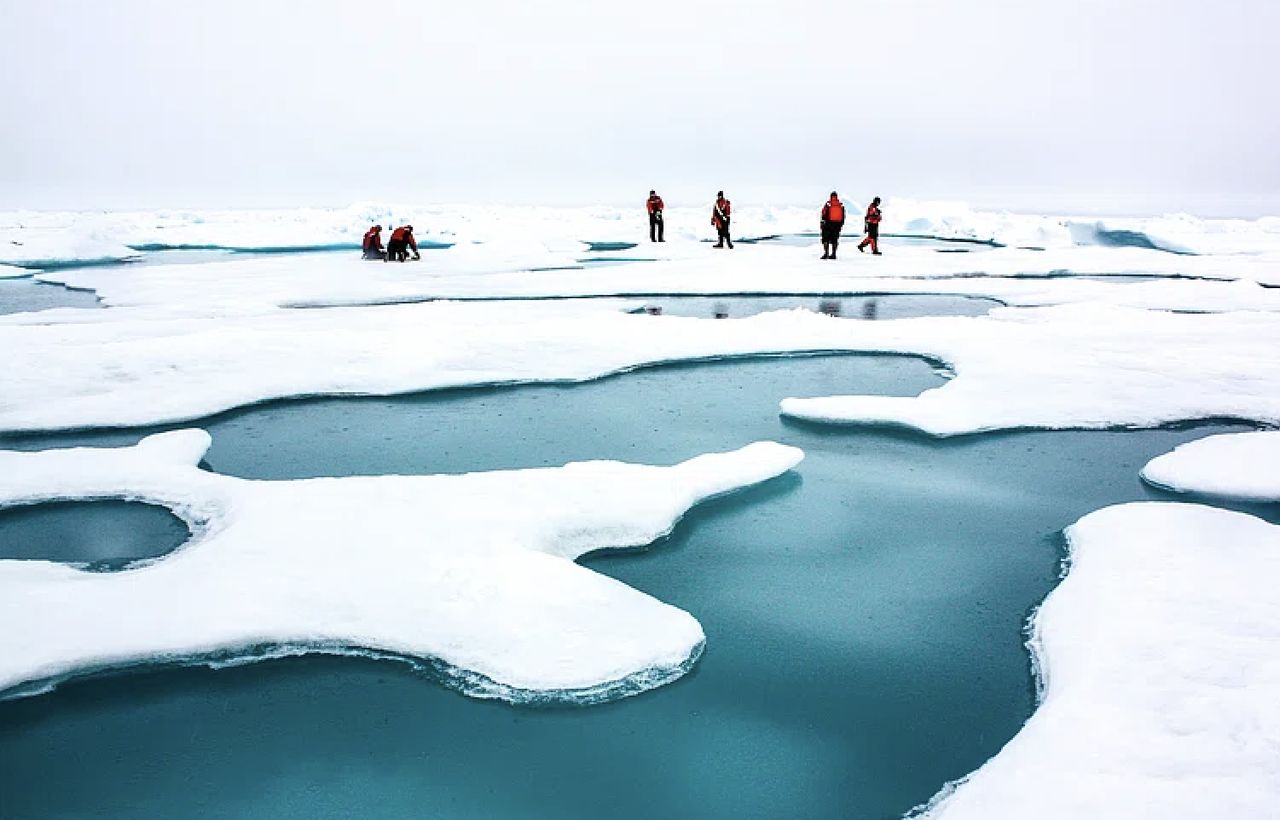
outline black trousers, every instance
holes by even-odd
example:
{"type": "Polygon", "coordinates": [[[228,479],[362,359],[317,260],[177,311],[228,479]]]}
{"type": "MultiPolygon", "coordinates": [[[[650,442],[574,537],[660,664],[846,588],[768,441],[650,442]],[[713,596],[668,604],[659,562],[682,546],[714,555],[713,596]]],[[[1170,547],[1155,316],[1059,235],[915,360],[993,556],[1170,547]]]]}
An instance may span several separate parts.
{"type": "Polygon", "coordinates": [[[879,253],[878,248],[879,223],[866,223],[864,227],[866,231],[866,236],[858,246],[860,250],[870,244],[873,253],[879,253]]]}
{"type": "Polygon", "coordinates": [[[821,225],[822,244],[827,245],[838,246],[840,236],[843,226],[843,221],[838,222],[824,221],[821,225]]]}
{"type": "Polygon", "coordinates": [[[658,211],[649,214],[649,232],[651,241],[664,241],[664,225],[662,213],[658,211]]]}
{"type": "Polygon", "coordinates": [[[388,241],[386,260],[402,262],[406,260],[407,256],[407,242],[395,240],[388,241]]]}
{"type": "Polygon", "coordinates": [[[721,245],[727,243],[731,249],[733,246],[730,236],[730,218],[725,218],[717,225],[718,237],[718,244],[721,245]]]}

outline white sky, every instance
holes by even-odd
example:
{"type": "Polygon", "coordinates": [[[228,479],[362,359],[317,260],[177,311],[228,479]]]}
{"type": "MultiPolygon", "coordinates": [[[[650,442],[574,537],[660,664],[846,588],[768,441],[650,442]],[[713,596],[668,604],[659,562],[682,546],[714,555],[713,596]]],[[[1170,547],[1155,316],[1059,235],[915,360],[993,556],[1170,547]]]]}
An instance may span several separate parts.
{"type": "Polygon", "coordinates": [[[700,204],[722,187],[738,202],[818,202],[827,191],[967,200],[986,206],[1079,212],[1146,213],[1180,210],[1206,215],[1280,213],[1279,3],[1269,0],[808,0],[647,0],[441,0],[193,2],[0,0],[0,208],[60,208],[346,204],[354,200],[632,204],[656,186],[671,204],[700,204]]]}

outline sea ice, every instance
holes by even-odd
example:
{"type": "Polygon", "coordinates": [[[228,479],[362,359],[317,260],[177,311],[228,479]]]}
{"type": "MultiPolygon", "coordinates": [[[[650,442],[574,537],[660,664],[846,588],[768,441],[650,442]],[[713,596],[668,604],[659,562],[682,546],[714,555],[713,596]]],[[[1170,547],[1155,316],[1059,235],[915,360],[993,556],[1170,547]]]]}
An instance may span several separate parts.
{"type": "Polygon", "coordinates": [[[1042,703],[1019,734],[977,771],[941,793],[922,813],[931,820],[1040,820],[1092,818],[1184,820],[1280,817],[1280,778],[1276,763],[1280,740],[1280,597],[1280,529],[1252,516],[1198,505],[1148,502],[1109,507],[1086,516],[1067,530],[1071,570],[1033,617],[1031,644],[1042,687],[1042,703]]]}
{"type": "MultiPolygon", "coordinates": [[[[0,211],[0,248],[44,237],[63,263],[79,259],[75,241],[85,236],[132,249],[213,248],[247,251],[357,247],[364,229],[375,222],[388,226],[410,223],[421,240],[440,243],[493,243],[516,240],[638,242],[648,245],[642,190],[632,206],[565,207],[360,203],[348,207],[238,210],[169,210],[100,213],[0,211]]],[[[1182,253],[1255,254],[1280,248],[1280,220],[1273,217],[1254,220],[1200,219],[1181,214],[1150,218],[1092,219],[978,210],[963,202],[925,201],[889,197],[885,201],[884,233],[958,239],[1016,247],[1059,249],[1080,245],[1127,244],[1182,253]]],[[[809,207],[757,205],[738,200],[734,209],[734,236],[755,237],[814,232],[824,192],[819,192],[809,207]]],[[[695,203],[670,201],[666,214],[668,240],[697,241],[713,239],[708,200],[695,203]]],[[[859,214],[873,192],[844,192],[852,214],[847,234],[857,233],[859,214]]],[[[10,257],[28,262],[53,258],[46,253],[16,252],[10,257]]]]}
{"type": "Polygon", "coordinates": [[[799,310],[722,320],[624,314],[621,301],[442,302],[376,307],[199,315],[154,309],[85,310],[82,322],[64,312],[38,324],[0,321],[0,346],[10,357],[0,375],[0,432],[149,424],[185,420],[273,398],[327,394],[391,394],[438,388],[535,381],[584,381],[648,364],[719,357],[835,351],[916,354],[948,364],[956,378],[916,397],[848,396],[785,399],[782,413],[816,422],[898,424],[940,436],[1019,427],[1064,428],[1147,426],[1188,419],[1226,417],[1280,424],[1280,313],[1177,314],[1089,304],[996,311],[985,317],[928,317],[878,322],[841,320],[799,310]]]}
{"type": "Polygon", "coordinates": [[[1257,431],[1215,435],[1183,444],[1149,462],[1142,470],[1142,478],[1153,485],[1176,491],[1243,501],[1280,502],[1280,431],[1257,431]]]}
{"type": "Polygon", "coordinates": [[[573,562],[588,551],[644,546],[668,532],[688,509],[702,500],[773,478],[795,467],[804,456],[797,448],[762,441],[729,453],[703,455],[668,468],[594,460],[560,467],[458,475],[327,478],[287,481],[254,481],[219,475],[196,468],[211,441],[202,429],[152,435],[133,447],[0,452],[0,506],[64,499],[127,498],[165,505],[190,523],[193,540],[165,558],[114,573],[93,573],[45,561],[0,560],[0,690],[28,691],[80,672],[165,660],[225,662],[309,651],[362,652],[406,658],[439,668],[447,681],[471,695],[516,700],[536,698],[590,702],[628,695],[666,683],[686,672],[701,651],[705,636],[693,616],[573,562]]]}

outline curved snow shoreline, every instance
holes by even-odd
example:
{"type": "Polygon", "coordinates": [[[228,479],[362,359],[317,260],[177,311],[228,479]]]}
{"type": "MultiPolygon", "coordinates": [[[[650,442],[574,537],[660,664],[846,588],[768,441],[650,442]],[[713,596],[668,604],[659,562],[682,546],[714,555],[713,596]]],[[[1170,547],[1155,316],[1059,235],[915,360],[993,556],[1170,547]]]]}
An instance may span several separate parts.
{"type": "Polygon", "coordinates": [[[1280,315],[1271,313],[1173,314],[1089,304],[993,312],[983,317],[932,317],[879,321],[840,320],[797,309],[723,320],[625,314],[620,303],[434,303],[390,307],[204,316],[146,312],[118,314],[113,321],[0,326],[0,346],[11,352],[11,362],[0,375],[0,431],[19,432],[144,425],[187,420],[273,399],[322,395],[386,395],[479,385],[585,381],[652,364],[751,356],[837,352],[920,356],[944,364],[956,377],[915,397],[851,396],[783,399],[782,414],[821,423],[899,425],[938,437],[1017,428],[1080,429],[1150,427],[1203,418],[1232,418],[1267,424],[1280,424],[1280,363],[1271,352],[1280,347],[1280,315]]]}
{"type": "Polygon", "coordinates": [[[1150,461],[1141,471],[1141,478],[1149,484],[1169,491],[1237,501],[1271,503],[1280,501],[1280,474],[1276,473],[1280,460],[1280,431],[1268,430],[1210,436],[1180,445],[1172,451],[1150,461]]]}
{"type": "Polygon", "coordinates": [[[1067,529],[1069,571],[1033,616],[1028,646],[1042,695],[1035,713],[1014,738],[980,769],[946,787],[908,816],[936,820],[1011,818],[1201,818],[1274,816],[1280,809],[1280,784],[1274,773],[1274,749],[1280,746],[1280,660],[1280,603],[1272,593],[1280,577],[1280,528],[1251,516],[1199,505],[1161,502],[1139,502],[1108,507],[1086,516],[1067,529]]]}
{"type": "Polygon", "coordinates": [[[573,562],[587,551],[644,546],[663,536],[696,503],[783,475],[804,457],[798,449],[763,441],[730,453],[702,455],[672,467],[649,467],[612,462],[584,462],[553,468],[435,476],[390,476],[252,481],[204,472],[196,467],[211,440],[202,430],[184,430],[150,436],[134,447],[0,452],[0,504],[83,498],[131,498],[162,504],[201,528],[187,544],[167,556],[112,574],[94,574],[46,561],[0,561],[0,693],[35,694],[71,676],[151,662],[226,664],[307,651],[409,658],[443,682],[469,695],[515,701],[592,703],[645,691],[683,675],[700,655],[706,637],[693,616],[573,562]]]}
{"type": "Polygon", "coordinates": [[[50,694],[65,683],[92,680],[96,678],[162,670],[173,667],[202,667],[216,671],[262,662],[313,655],[354,658],[403,664],[426,680],[469,697],[481,700],[498,700],[522,707],[591,706],[637,695],[673,682],[684,676],[696,665],[705,649],[705,639],[694,646],[682,663],[643,669],[618,679],[574,689],[528,689],[504,685],[481,674],[448,663],[439,657],[408,655],[334,643],[269,644],[227,649],[187,656],[167,656],[143,659],[130,663],[88,666],[48,678],[26,681],[0,691],[0,702],[50,694]]]}

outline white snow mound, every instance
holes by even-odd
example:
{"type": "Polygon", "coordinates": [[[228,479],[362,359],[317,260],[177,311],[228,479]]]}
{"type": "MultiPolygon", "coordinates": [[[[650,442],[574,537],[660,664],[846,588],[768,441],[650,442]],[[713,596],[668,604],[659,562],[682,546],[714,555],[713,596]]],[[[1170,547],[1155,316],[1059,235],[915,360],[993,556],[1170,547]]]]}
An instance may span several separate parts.
{"type": "Polygon", "coordinates": [[[1258,431],[1214,435],[1178,446],[1172,451],[1150,461],[1141,472],[1142,478],[1153,485],[1176,491],[1244,501],[1275,502],[1280,500],[1280,431],[1258,431]]]}
{"type": "Polygon", "coordinates": [[[289,481],[251,481],[209,473],[195,467],[211,441],[203,430],[184,430],[148,437],[135,447],[0,453],[0,506],[64,499],[129,498],[165,505],[187,520],[195,535],[190,543],[161,559],[114,573],[96,573],[46,561],[0,560],[0,692],[29,693],[76,673],[169,659],[230,661],[309,651],[364,652],[416,660],[468,694],[512,700],[548,699],[593,702],[636,693],[678,678],[697,660],[705,638],[693,616],[572,561],[588,551],[646,545],[668,532],[688,509],[704,499],[773,478],[795,467],[804,456],[798,449],[764,441],[728,453],[703,455],[669,468],[600,461],[549,468],[456,475],[326,478],[289,481]]]}
{"type": "Polygon", "coordinates": [[[1042,704],[1020,733],[974,774],[939,795],[922,813],[931,820],[1158,818],[1165,820],[1280,817],[1280,606],[1280,528],[1251,516],[1198,505],[1146,502],[1110,507],[1086,516],[1067,530],[1071,551],[1071,571],[1034,616],[1031,646],[1038,658],[1044,688],[1042,704]]]}

